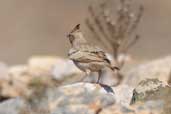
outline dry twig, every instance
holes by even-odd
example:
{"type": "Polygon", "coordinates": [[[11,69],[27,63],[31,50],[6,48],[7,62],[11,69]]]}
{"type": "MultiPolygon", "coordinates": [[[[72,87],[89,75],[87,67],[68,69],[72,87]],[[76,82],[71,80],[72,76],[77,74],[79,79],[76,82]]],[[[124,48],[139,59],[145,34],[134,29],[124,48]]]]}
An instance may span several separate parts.
{"type": "Polygon", "coordinates": [[[125,62],[126,61],[119,62],[118,59],[120,54],[126,54],[131,47],[136,43],[140,36],[134,33],[137,28],[138,24],[139,23],[142,16],[143,11],[143,7],[141,4],[138,8],[136,12],[132,10],[132,7],[133,5],[131,0],[119,0],[119,6],[120,6],[116,12],[116,19],[113,19],[112,16],[112,12],[111,12],[109,7],[108,6],[109,0],[107,0],[97,5],[97,9],[95,6],[91,5],[89,6],[88,11],[90,15],[90,18],[87,18],[86,21],[85,20],[87,26],[94,36],[94,38],[102,44],[109,50],[112,50],[113,56],[116,64],[117,63],[122,68],[125,62]],[[98,12],[97,10],[98,8],[98,12]]]}

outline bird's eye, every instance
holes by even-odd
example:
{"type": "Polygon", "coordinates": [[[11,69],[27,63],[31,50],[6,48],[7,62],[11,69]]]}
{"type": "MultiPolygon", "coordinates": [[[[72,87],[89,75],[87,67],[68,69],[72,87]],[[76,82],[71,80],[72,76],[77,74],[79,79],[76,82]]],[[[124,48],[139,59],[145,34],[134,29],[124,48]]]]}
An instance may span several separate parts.
{"type": "Polygon", "coordinates": [[[74,35],[72,34],[68,34],[67,37],[71,39],[74,39],[74,35]]]}

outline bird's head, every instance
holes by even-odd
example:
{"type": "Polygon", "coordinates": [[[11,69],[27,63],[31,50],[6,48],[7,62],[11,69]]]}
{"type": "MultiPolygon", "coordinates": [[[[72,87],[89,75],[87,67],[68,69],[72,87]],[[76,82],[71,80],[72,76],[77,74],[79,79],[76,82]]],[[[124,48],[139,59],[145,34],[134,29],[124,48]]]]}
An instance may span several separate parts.
{"type": "Polygon", "coordinates": [[[86,43],[86,40],[84,38],[82,33],[80,29],[80,24],[78,24],[70,31],[72,32],[68,32],[70,33],[66,36],[68,37],[71,44],[74,45],[75,42],[78,46],[79,43],[86,43]]]}

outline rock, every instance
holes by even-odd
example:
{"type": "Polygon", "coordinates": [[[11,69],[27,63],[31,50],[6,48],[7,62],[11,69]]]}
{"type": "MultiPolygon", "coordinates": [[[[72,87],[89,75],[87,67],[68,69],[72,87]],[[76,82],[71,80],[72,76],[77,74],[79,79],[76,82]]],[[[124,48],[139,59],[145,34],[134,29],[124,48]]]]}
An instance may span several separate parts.
{"type": "Polygon", "coordinates": [[[51,73],[53,73],[52,71],[54,67],[56,64],[63,68],[65,67],[63,66],[64,60],[60,58],[49,56],[33,56],[35,57],[31,57],[28,61],[28,69],[30,73],[31,74],[37,76],[45,75],[48,76],[54,75],[51,73]]]}
{"type": "Polygon", "coordinates": [[[44,56],[35,56],[37,57],[33,57],[28,60],[28,64],[12,66],[8,68],[4,64],[0,64],[0,74],[1,72],[0,79],[0,96],[4,98],[8,97],[8,98],[20,96],[29,96],[35,92],[37,88],[38,89],[42,90],[41,87],[47,87],[58,86],[68,82],[76,82],[78,77],[80,76],[80,72],[70,60],[64,59],[56,57],[44,56]]]}
{"type": "Polygon", "coordinates": [[[52,112],[51,114],[95,114],[94,110],[93,110],[87,106],[85,105],[77,104],[79,105],[73,105],[61,107],[52,112]]]}
{"type": "MultiPolygon", "coordinates": [[[[7,97],[4,93],[4,91],[3,87],[5,87],[6,83],[10,78],[8,75],[8,66],[5,64],[0,62],[0,101],[2,101],[8,99],[8,95],[7,97]]],[[[7,90],[6,89],[6,91],[7,91],[7,90]]]]}
{"type": "Polygon", "coordinates": [[[58,61],[60,63],[58,63],[54,66],[53,73],[54,77],[59,80],[61,80],[63,77],[60,76],[65,76],[75,74],[81,72],[73,63],[72,61],[68,60],[64,60],[60,59],[62,60],[58,61]]]}
{"type": "Polygon", "coordinates": [[[52,112],[51,114],[82,114],[80,113],[87,114],[95,114],[102,108],[108,105],[114,104],[115,102],[115,100],[114,93],[110,92],[107,92],[104,88],[104,87],[94,84],[86,83],[78,83],[76,84],[68,85],[60,87],[54,90],[49,90],[51,91],[47,92],[48,95],[49,107],[52,112]]]}
{"type": "Polygon", "coordinates": [[[137,104],[133,106],[128,106],[126,107],[127,106],[113,105],[105,108],[98,114],[161,114],[163,111],[163,102],[159,101],[148,101],[143,104],[137,104]]]}
{"type": "Polygon", "coordinates": [[[151,62],[149,62],[145,64],[140,65],[127,72],[125,75],[126,75],[124,82],[125,83],[131,86],[136,87],[137,84],[141,81],[148,78],[156,78],[164,82],[164,83],[168,83],[167,82],[169,78],[169,74],[171,70],[171,56],[166,56],[168,57],[160,58],[162,59],[155,60],[151,62]]]}
{"type": "MultiPolygon", "coordinates": [[[[102,108],[115,103],[116,102],[114,93],[113,89],[107,86],[95,84],[87,83],[78,83],[74,84],[68,85],[58,87],[46,88],[43,87],[39,89],[36,89],[36,93],[31,96],[28,98],[26,100],[30,107],[30,109],[32,113],[30,114],[37,114],[41,113],[46,114],[52,113],[50,114],[78,114],[82,113],[89,114],[95,114],[102,108]]],[[[24,112],[27,112],[27,110],[24,110],[24,112]]]]}
{"type": "MultiPolygon", "coordinates": [[[[162,114],[160,113],[166,114],[170,114],[170,106],[171,100],[169,91],[166,92],[168,98],[158,97],[152,99],[150,95],[150,99],[144,100],[143,104],[137,102],[130,106],[128,105],[130,97],[132,94],[132,88],[126,85],[122,85],[114,88],[111,88],[107,86],[95,84],[87,83],[75,83],[77,84],[67,85],[63,86],[44,89],[45,88],[41,86],[43,89],[42,91],[41,88],[36,89],[37,94],[34,94],[34,96],[31,96],[31,99],[25,99],[25,101],[20,98],[12,99],[6,101],[0,104],[0,114],[83,114],[138,114],[162,114]]],[[[160,81],[152,79],[148,79],[147,83],[143,82],[133,91],[137,90],[140,94],[144,91],[148,91],[146,96],[150,94],[154,91],[156,91],[152,94],[158,96],[162,95],[163,97],[163,90],[158,90],[159,89],[164,89],[167,87],[160,81]],[[150,88],[152,89],[152,92],[149,92],[150,88]],[[157,94],[158,91],[162,94],[157,94]],[[141,85],[143,87],[138,87],[141,85]]]]}
{"type": "Polygon", "coordinates": [[[127,106],[125,107],[129,106],[132,98],[133,92],[133,88],[127,85],[123,85],[125,84],[121,85],[120,85],[116,87],[113,87],[114,92],[115,90],[115,95],[116,103],[122,105],[123,106],[127,106]]]}
{"type": "Polygon", "coordinates": [[[31,75],[36,76],[50,76],[56,80],[66,83],[67,82],[76,82],[78,77],[80,76],[81,72],[73,63],[73,62],[67,59],[59,58],[60,57],[43,56],[37,56],[30,58],[28,61],[28,70],[31,75]]]}
{"type": "Polygon", "coordinates": [[[61,76],[65,75],[69,75],[73,73],[74,72],[80,71],[77,69],[76,68],[72,62],[65,59],[60,58],[56,57],[48,56],[36,56],[31,58],[28,61],[29,72],[34,75],[45,75],[49,76],[50,75],[54,75],[57,79],[61,79],[62,78],[61,76]]]}
{"type": "Polygon", "coordinates": [[[171,87],[165,84],[157,79],[146,79],[148,80],[141,81],[138,86],[134,89],[133,96],[131,102],[131,104],[138,105],[136,104],[140,102],[144,104],[149,101],[154,101],[148,105],[149,109],[151,109],[153,107],[157,106],[157,108],[155,108],[155,111],[160,114],[162,113],[163,114],[170,114],[171,110],[171,87]],[[157,110],[158,109],[160,110],[157,110]]]}
{"type": "Polygon", "coordinates": [[[134,104],[138,102],[144,102],[150,100],[156,100],[160,99],[161,101],[161,99],[165,100],[167,96],[171,94],[171,87],[168,86],[163,83],[157,79],[148,79],[141,81],[135,89],[134,89],[132,98],[131,103],[132,104],[134,104]]]}
{"type": "Polygon", "coordinates": [[[0,62],[0,80],[8,80],[9,79],[8,72],[8,66],[5,64],[0,62]]]}
{"type": "Polygon", "coordinates": [[[109,105],[109,106],[116,103],[121,105],[124,106],[128,106],[130,102],[132,95],[132,91],[133,89],[126,85],[119,86],[114,88],[109,87],[109,86],[93,84],[94,83],[74,83],[76,84],[71,84],[63,86],[61,86],[57,88],[52,88],[44,89],[42,92],[37,90],[42,90],[40,89],[36,89],[38,93],[31,97],[30,98],[31,103],[32,107],[42,110],[41,109],[51,110],[52,114],[79,114],[81,110],[86,114],[94,114],[109,105]],[[50,107],[47,107],[47,103],[48,105],[50,107]]]}
{"type": "Polygon", "coordinates": [[[118,105],[114,105],[107,107],[102,110],[101,111],[99,114],[125,114],[123,110],[126,109],[126,114],[134,114],[134,111],[125,107],[122,107],[118,105]]]}
{"type": "Polygon", "coordinates": [[[37,94],[34,94],[34,96],[31,96],[29,100],[32,106],[33,107],[37,109],[42,109],[51,110],[49,111],[53,113],[52,114],[79,114],[81,110],[85,113],[88,114],[94,114],[104,108],[111,105],[116,103],[121,105],[124,106],[129,106],[129,105],[132,95],[133,88],[128,87],[130,86],[124,85],[120,86],[111,88],[111,87],[103,85],[99,85],[91,83],[74,83],[76,84],[71,84],[63,86],[57,87],[59,88],[54,87],[54,88],[43,89],[43,91],[38,91],[42,89],[36,89],[37,94]],[[47,103],[48,105],[50,107],[47,107],[47,103]]]}
{"type": "Polygon", "coordinates": [[[64,83],[77,81],[82,73],[73,63],[71,60],[65,59],[59,59],[61,60],[57,60],[59,61],[57,62],[52,70],[53,77],[57,80],[63,81],[62,80],[66,82],[64,83]]]}
{"type": "Polygon", "coordinates": [[[19,65],[17,66],[13,66],[9,68],[8,73],[9,79],[5,81],[1,87],[1,94],[2,96],[15,97],[20,96],[27,97],[34,93],[35,89],[41,90],[39,89],[42,87],[46,87],[50,86],[55,83],[58,84],[52,77],[47,75],[37,76],[34,75],[29,72],[30,71],[28,66],[26,65],[19,65]]]}
{"type": "Polygon", "coordinates": [[[13,66],[9,68],[8,72],[9,78],[10,76],[9,80],[6,81],[2,89],[4,91],[1,94],[5,96],[13,97],[22,96],[26,94],[28,94],[29,91],[27,86],[30,81],[33,77],[30,75],[29,75],[28,71],[28,67],[25,65],[16,65],[18,66],[13,66]]]}
{"type": "Polygon", "coordinates": [[[0,104],[0,114],[21,114],[20,111],[22,109],[26,107],[26,105],[24,101],[25,100],[23,100],[20,98],[15,98],[13,99],[12,99],[5,101],[1,103],[0,104]]]}
{"type": "Polygon", "coordinates": [[[19,65],[15,66],[9,67],[8,74],[9,78],[10,76],[9,81],[8,79],[2,89],[3,90],[2,94],[5,96],[13,97],[22,96],[23,94],[27,94],[29,92],[28,89],[27,85],[33,77],[30,75],[29,75],[28,71],[28,67],[25,65],[19,65]]]}
{"type": "MultiPolygon", "coordinates": [[[[102,109],[99,114],[170,114],[171,108],[171,101],[170,99],[171,97],[166,97],[169,96],[171,91],[170,90],[168,91],[165,87],[161,82],[156,79],[156,80],[149,79],[149,81],[147,81],[147,84],[144,83],[145,81],[140,84],[145,86],[139,87],[139,86],[135,89],[140,92],[140,91],[143,92],[143,95],[141,95],[142,93],[140,95],[140,97],[144,98],[143,102],[138,102],[137,99],[135,103],[134,101],[131,106],[127,104],[128,105],[123,105],[122,102],[118,104],[114,104],[109,106],[102,109]],[[144,96],[149,97],[148,100],[144,97],[141,96],[144,96]],[[159,90],[160,89],[162,90],[159,90]]],[[[132,101],[133,100],[135,95],[134,93],[132,101]]],[[[122,95],[123,93],[121,92],[120,94],[122,95]]],[[[126,92],[125,89],[124,92],[126,92]]],[[[139,100],[142,101],[142,100],[143,99],[139,100]]],[[[116,90],[115,91],[116,93],[116,90]]],[[[135,90],[134,91],[135,93],[135,90]]],[[[126,100],[126,97],[125,98],[126,100]]]]}

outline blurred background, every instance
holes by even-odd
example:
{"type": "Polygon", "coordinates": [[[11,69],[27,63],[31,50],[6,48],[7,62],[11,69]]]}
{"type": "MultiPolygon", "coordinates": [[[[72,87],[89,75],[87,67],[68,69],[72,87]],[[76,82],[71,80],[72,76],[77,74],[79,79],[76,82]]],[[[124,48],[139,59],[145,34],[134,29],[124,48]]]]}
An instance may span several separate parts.
{"type": "MultiPolygon", "coordinates": [[[[67,53],[70,46],[66,35],[72,27],[79,23],[82,24],[82,28],[85,29],[84,20],[87,15],[87,6],[90,4],[91,0],[0,0],[0,60],[8,64],[17,64],[24,63],[30,56],[35,55],[53,55],[58,56],[67,57],[67,53]]],[[[139,0],[144,6],[145,10],[140,24],[138,27],[138,32],[141,38],[130,51],[132,56],[140,60],[157,58],[163,56],[168,55],[171,51],[171,20],[171,0],[139,0]]],[[[88,40],[93,40],[89,38],[88,40]]]]}
{"type": "Polygon", "coordinates": [[[171,0],[0,0],[0,114],[89,114],[171,114],[171,0]],[[66,36],[77,24],[81,24],[81,28],[87,41],[103,48],[108,47],[108,51],[113,57],[111,57],[111,66],[117,66],[120,70],[115,71],[106,68],[101,70],[102,76],[98,85],[97,82],[98,73],[91,73],[88,77],[76,67],[71,60],[66,59],[70,48],[69,40],[66,36]]]}

